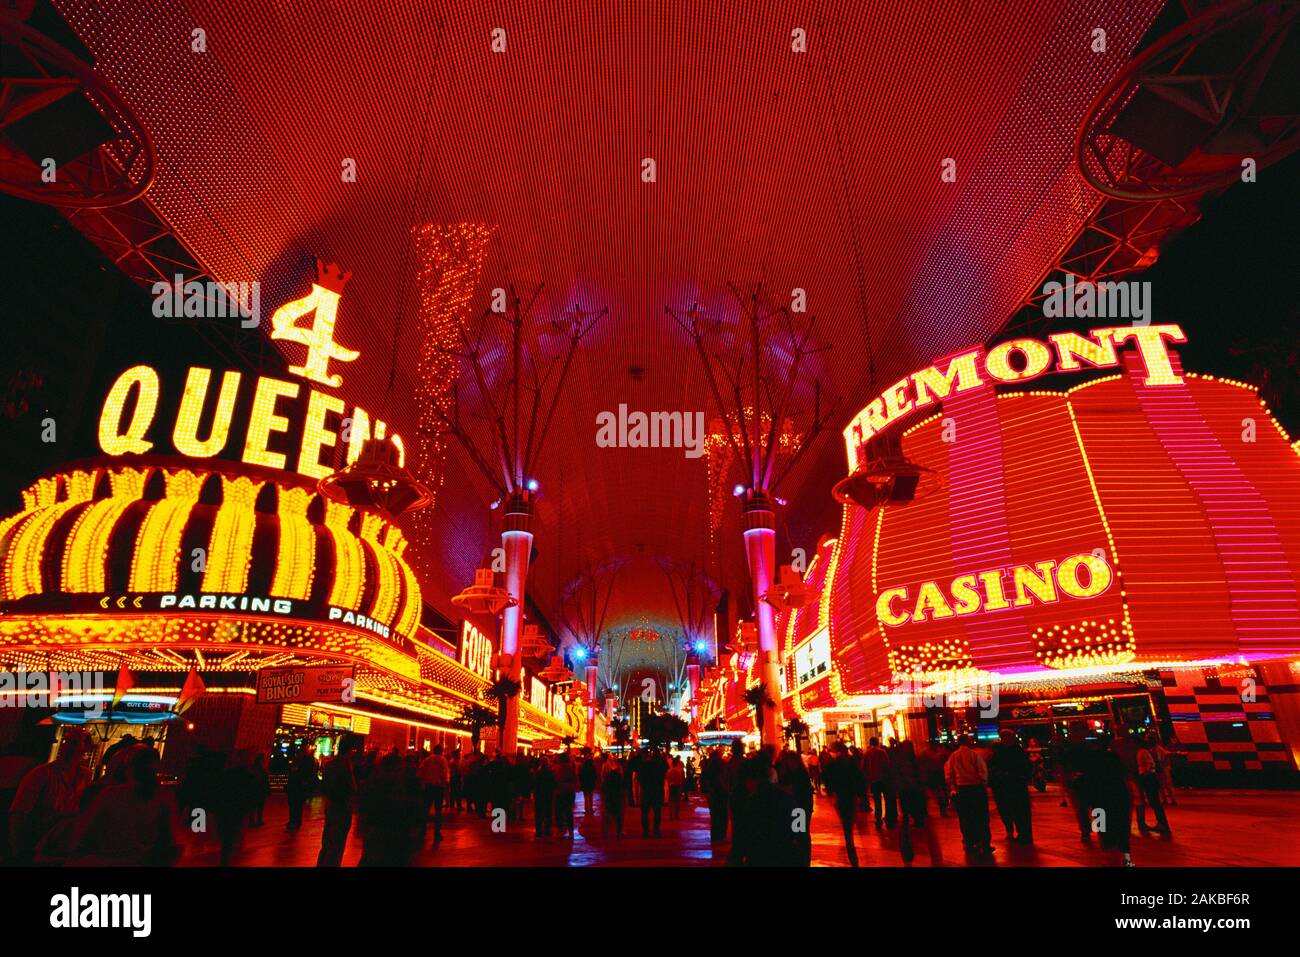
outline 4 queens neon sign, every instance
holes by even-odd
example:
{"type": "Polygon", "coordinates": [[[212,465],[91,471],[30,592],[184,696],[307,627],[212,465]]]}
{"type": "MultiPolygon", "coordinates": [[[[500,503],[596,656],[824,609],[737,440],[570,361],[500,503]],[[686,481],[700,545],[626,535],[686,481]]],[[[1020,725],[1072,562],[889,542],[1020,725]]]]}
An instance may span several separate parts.
{"type": "Polygon", "coordinates": [[[1111,566],[1096,552],[1072,555],[1058,562],[1054,560],[1041,561],[1033,565],[1017,565],[958,576],[941,588],[938,580],[926,581],[918,587],[914,599],[908,587],[887,588],[878,593],[876,605],[877,620],[884,626],[891,627],[1022,607],[1037,603],[1052,604],[1064,597],[1086,599],[1098,597],[1110,589],[1115,577],[1111,566]]]}
{"type": "Polygon", "coordinates": [[[1119,348],[1131,343],[1145,368],[1144,386],[1176,385],[1183,382],[1171,365],[1167,344],[1186,342],[1185,334],[1178,325],[1153,325],[1144,327],[1126,326],[1091,330],[1087,337],[1071,332],[1050,335],[1047,343],[1027,337],[1006,341],[985,352],[981,347],[952,356],[943,369],[937,363],[907,376],[884,391],[857,414],[844,431],[850,473],[860,467],[865,441],[899,420],[955,394],[997,383],[1020,383],[1051,372],[1079,371],[1085,368],[1112,368],[1120,365],[1119,348]],[[1020,356],[1017,369],[1012,363],[1012,354],[1020,356]]]}
{"type": "MultiPolygon", "coordinates": [[[[239,371],[225,371],[214,388],[212,369],[191,367],[172,418],[171,445],[181,456],[203,459],[219,455],[231,444],[242,445],[241,460],[247,464],[279,470],[291,469],[315,480],[334,472],[334,464],[320,459],[342,443],[344,461],[354,462],[367,438],[389,438],[404,457],[404,447],[399,434],[388,434],[388,425],[356,405],[348,416],[342,397],[271,376],[258,376],[249,388],[239,371]],[[235,422],[242,426],[242,437],[230,435],[235,422]],[[200,436],[201,424],[206,424],[206,436],[200,436]],[[286,405],[294,405],[291,421],[286,405]]],[[[342,376],[330,371],[330,362],[352,362],[361,355],[335,341],[335,323],[342,292],[351,274],[317,260],[317,277],[309,294],[279,307],[271,318],[271,338],[305,346],[306,355],[302,365],[289,366],[288,372],[310,382],[336,390],[342,386],[342,376]],[[309,314],[311,325],[299,324],[309,314]]],[[[107,455],[146,454],[161,437],[154,425],[163,389],[156,369],[140,364],[121,373],[103,402],[98,430],[100,448],[107,455]]]]}

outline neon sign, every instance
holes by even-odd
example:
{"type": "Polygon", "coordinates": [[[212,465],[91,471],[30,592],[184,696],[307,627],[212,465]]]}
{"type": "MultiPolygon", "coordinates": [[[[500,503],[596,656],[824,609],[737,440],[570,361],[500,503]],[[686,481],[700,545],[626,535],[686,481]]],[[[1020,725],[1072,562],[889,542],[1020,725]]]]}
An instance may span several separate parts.
{"type": "Polygon", "coordinates": [[[482,677],[491,678],[493,673],[492,662],[493,653],[491,640],[478,629],[466,620],[462,625],[461,638],[458,660],[463,665],[482,677]]]}
{"type": "Polygon", "coordinates": [[[937,363],[901,379],[864,407],[845,428],[844,435],[850,472],[860,467],[865,442],[902,418],[940,402],[948,396],[995,383],[1021,383],[1051,372],[1078,372],[1086,366],[1099,369],[1117,367],[1121,362],[1116,349],[1132,340],[1145,369],[1144,386],[1176,385],[1183,381],[1171,366],[1167,342],[1186,342],[1186,336],[1178,325],[1152,325],[1143,327],[1125,326],[1091,330],[1087,337],[1071,332],[1049,335],[1050,344],[1024,337],[1003,342],[986,352],[978,347],[951,357],[943,369],[937,363]],[[1012,365],[1012,354],[1020,356],[1019,369],[1012,365]]]}
{"type": "MultiPolygon", "coordinates": [[[[323,478],[335,470],[321,461],[322,454],[344,442],[346,463],[354,462],[367,438],[390,438],[405,458],[400,435],[387,435],[387,423],[375,421],[358,405],[347,419],[345,401],[335,395],[269,376],[256,377],[251,392],[251,401],[239,402],[243,377],[239,371],[224,371],[213,398],[213,369],[191,367],[172,419],[171,444],[177,453],[188,458],[210,458],[221,454],[231,443],[231,432],[237,411],[243,428],[241,459],[246,464],[280,470],[288,470],[288,454],[272,449],[273,437],[283,433],[297,450],[292,470],[313,479],[323,478]],[[292,402],[296,411],[292,422],[284,407],[292,402]],[[206,437],[199,437],[200,422],[209,423],[206,437]],[[330,427],[330,415],[341,421],[338,427],[330,427]]],[[[342,289],[351,274],[317,261],[318,278],[307,296],[283,305],[271,316],[272,338],[304,345],[308,354],[302,366],[289,366],[289,372],[306,380],[336,389],[343,385],[341,376],[328,370],[330,361],[354,361],[361,353],[341,346],[334,339],[335,320],[342,289]],[[310,313],[315,315],[311,327],[297,326],[298,319],[310,313]]],[[[153,433],[163,389],[157,370],[147,365],[138,365],[125,370],[112,385],[102,405],[98,429],[99,446],[106,455],[143,454],[151,451],[160,437],[153,433]]]]}
{"type": "Polygon", "coordinates": [[[548,711],[548,687],[540,680],[534,676],[529,676],[529,702],[535,707],[544,712],[548,711]]]}
{"type": "Polygon", "coordinates": [[[1080,553],[1058,561],[1041,561],[1033,565],[1017,565],[958,576],[942,589],[938,580],[926,581],[918,587],[914,601],[908,586],[883,589],[877,596],[876,615],[883,626],[893,627],[980,613],[1023,607],[1037,603],[1049,604],[1059,601],[1064,596],[1079,599],[1095,598],[1107,591],[1115,578],[1111,566],[1096,553],[1080,553]]]}
{"type": "Polygon", "coordinates": [[[307,347],[308,356],[304,366],[291,366],[289,372],[318,383],[337,388],[343,383],[340,375],[328,373],[328,365],[331,360],[354,361],[361,353],[341,346],[333,339],[338,303],[344,287],[352,274],[342,272],[337,266],[323,264],[317,259],[318,279],[308,296],[281,306],[272,316],[272,338],[299,343],[307,347]],[[309,313],[313,314],[313,323],[310,329],[296,326],[297,319],[309,313]]]}

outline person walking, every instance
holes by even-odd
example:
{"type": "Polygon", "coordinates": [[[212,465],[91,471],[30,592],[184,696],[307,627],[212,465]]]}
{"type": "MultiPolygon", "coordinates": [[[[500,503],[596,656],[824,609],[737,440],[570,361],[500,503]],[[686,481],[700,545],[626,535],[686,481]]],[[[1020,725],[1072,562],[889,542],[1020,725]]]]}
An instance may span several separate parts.
{"type": "Polygon", "coordinates": [[[99,793],[73,828],[70,856],[66,863],[73,866],[169,866],[180,856],[176,834],[176,808],[172,796],[158,787],[159,755],[153,748],[140,747],[132,750],[127,767],[126,783],[108,785],[99,793]]]}
{"type": "Polygon", "coordinates": [[[358,792],[357,805],[362,846],[360,866],[407,867],[419,845],[421,826],[427,818],[418,778],[408,778],[402,757],[394,752],[385,755],[365,779],[358,792]]]}
{"type": "Polygon", "coordinates": [[[814,807],[814,796],[815,790],[809,770],[797,752],[784,750],[776,761],[778,784],[792,799],[795,811],[802,811],[801,817],[792,814],[791,828],[797,853],[795,862],[800,866],[810,866],[812,853],[811,823],[814,807]]]}
{"type": "Polygon", "coordinates": [[[987,791],[988,771],[984,758],[974,749],[969,735],[961,735],[957,749],[946,763],[946,780],[953,793],[953,802],[958,814],[964,847],[981,856],[992,852],[987,791]]]}
{"type": "Polygon", "coordinates": [[[948,809],[948,791],[945,779],[944,766],[948,756],[947,752],[941,744],[936,743],[926,746],[918,757],[918,765],[924,789],[934,796],[941,817],[946,817],[948,809]]]}
{"type": "Polygon", "coordinates": [[[897,819],[897,806],[896,793],[891,779],[889,753],[886,749],[882,747],[878,738],[872,736],[864,760],[864,767],[874,807],[875,827],[880,830],[882,823],[882,817],[885,826],[890,829],[896,828],[897,819]]]}
{"type": "Polygon", "coordinates": [[[623,820],[625,811],[627,783],[625,770],[622,761],[611,756],[605,763],[601,776],[601,802],[602,834],[607,835],[612,825],[616,837],[621,837],[623,833],[623,820]]]}
{"type": "Polygon", "coordinates": [[[1074,812],[1081,839],[1084,843],[1089,843],[1093,832],[1090,816],[1090,797],[1087,792],[1088,785],[1087,776],[1088,767],[1091,763],[1092,752],[1087,745],[1082,726],[1077,724],[1071,727],[1067,739],[1055,741],[1059,755],[1060,777],[1064,793],[1061,804],[1069,803],[1074,812]]]}
{"type": "Polygon", "coordinates": [[[566,751],[558,757],[554,770],[556,782],[555,816],[558,829],[572,839],[574,830],[574,808],[578,786],[578,778],[570,754],[566,751]]]}
{"type": "Polygon", "coordinates": [[[584,818],[593,813],[593,796],[599,781],[599,774],[590,751],[584,750],[578,769],[578,780],[584,799],[584,818]]]}
{"type": "Polygon", "coordinates": [[[1139,740],[1137,736],[1125,733],[1117,728],[1110,746],[1124,766],[1126,774],[1126,782],[1130,792],[1130,797],[1140,820],[1145,822],[1146,814],[1146,798],[1139,784],[1138,759],[1139,740]]]}
{"type": "Polygon", "coordinates": [[[722,769],[722,781],[727,795],[729,816],[733,842],[747,791],[742,785],[741,778],[745,761],[745,749],[742,741],[737,740],[732,743],[729,757],[722,769]]]}
{"type": "Polygon", "coordinates": [[[229,755],[221,772],[209,804],[209,810],[215,817],[216,829],[220,847],[220,866],[228,866],[232,863],[244,836],[246,821],[250,818],[256,798],[254,777],[251,770],[249,758],[246,752],[238,751],[229,755]]]}
{"type": "Polygon", "coordinates": [[[259,752],[254,757],[249,769],[251,789],[251,807],[248,823],[250,827],[259,827],[264,825],[264,818],[265,806],[270,793],[270,782],[265,763],[265,755],[259,752]]]}
{"type": "Polygon", "coordinates": [[[286,795],[289,813],[289,818],[286,829],[290,831],[296,831],[301,827],[304,807],[317,783],[317,769],[309,747],[303,747],[290,764],[286,779],[286,795]]]}
{"type": "Polygon", "coordinates": [[[890,778],[897,798],[899,818],[905,825],[909,821],[916,827],[925,827],[927,818],[926,799],[920,763],[916,755],[914,743],[904,739],[888,750],[890,761],[890,778]]]}
{"type": "Polygon", "coordinates": [[[1000,743],[994,748],[988,763],[989,782],[1000,817],[1004,825],[1006,840],[1027,843],[1033,842],[1029,787],[1033,772],[1032,762],[1012,730],[1007,729],[1000,731],[1000,743]]]}
{"type": "Polygon", "coordinates": [[[423,760],[419,768],[419,778],[424,791],[425,822],[431,809],[434,820],[434,832],[433,845],[436,849],[442,840],[443,807],[446,794],[450,784],[450,764],[443,755],[443,746],[438,744],[433,747],[431,754],[423,760]]]}
{"type": "Polygon", "coordinates": [[[821,793],[821,763],[817,752],[814,750],[808,753],[805,763],[809,778],[816,793],[821,793]]]}
{"type": "Polygon", "coordinates": [[[9,810],[10,846],[16,864],[32,864],[38,844],[53,827],[77,814],[83,793],[91,782],[91,774],[84,761],[92,749],[91,740],[81,728],[64,728],[57,754],[53,761],[36,766],[27,772],[20,782],[9,810]]]}
{"type": "Polygon", "coordinates": [[[487,804],[484,791],[484,773],[485,755],[476,747],[464,758],[462,770],[466,802],[470,811],[482,819],[487,818],[487,804]]]}
{"type": "Polygon", "coordinates": [[[354,768],[354,741],[345,738],[337,755],[326,764],[322,776],[321,791],[325,801],[325,820],[322,832],[322,840],[317,862],[317,867],[340,866],[348,835],[352,827],[353,805],[357,789],[357,783],[354,768]]]}
{"type": "Polygon", "coordinates": [[[494,820],[499,817],[498,809],[505,812],[507,819],[510,817],[512,784],[510,764],[502,753],[498,750],[491,760],[485,764],[480,776],[481,786],[486,797],[486,802],[491,808],[494,820]]]}
{"type": "Polygon", "coordinates": [[[912,827],[924,828],[926,819],[926,804],[919,766],[912,741],[901,741],[887,749],[890,763],[889,772],[891,784],[896,796],[901,827],[899,831],[899,850],[904,863],[910,863],[914,856],[912,836],[912,827]]]}
{"type": "Polygon", "coordinates": [[[538,762],[534,772],[532,785],[535,832],[536,837],[548,837],[552,834],[555,812],[556,777],[549,760],[544,758],[538,762]]]}
{"type": "Polygon", "coordinates": [[[735,821],[733,845],[727,861],[728,865],[759,867],[784,867],[797,866],[803,862],[793,825],[797,809],[793,797],[777,785],[770,748],[763,748],[745,761],[739,783],[745,792],[742,815],[735,821]]]}
{"type": "Polygon", "coordinates": [[[723,776],[723,759],[714,751],[705,758],[701,773],[701,788],[706,799],[710,814],[710,832],[711,842],[715,844],[725,842],[728,828],[729,798],[723,776]]]}
{"type": "Polygon", "coordinates": [[[680,757],[673,757],[671,765],[667,768],[666,781],[668,789],[671,812],[671,819],[680,820],[680,808],[686,781],[686,770],[680,757]]]}
{"type": "Polygon", "coordinates": [[[1161,792],[1161,782],[1156,758],[1154,752],[1159,742],[1152,736],[1148,736],[1140,745],[1136,753],[1137,782],[1139,790],[1145,800],[1139,807],[1138,827],[1141,832],[1146,833],[1149,829],[1146,819],[1146,805],[1150,805],[1155,814],[1157,831],[1168,837],[1171,833],[1161,792]]]}
{"type": "Polygon", "coordinates": [[[651,837],[651,820],[653,816],[653,837],[661,837],[661,821],[668,764],[664,756],[655,749],[650,751],[641,764],[639,772],[641,784],[640,802],[643,837],[651,837]]]}
{"type": "Polygon", "coordinates": [[[447,809],[454,812],[464,810],[464,798],[462,782],[462,769],[460,747],[458,743],[456,747],[448,757],[449,773],[449,786],[447,798],[447,809]]]}
{"type": "Polygon", "coordinates": [[[859,867],[859,861],[853,833],[858,803],[867,786],[857,763],[849,753],[842,742],[836,741],[832,748],[832,757],[823,767],[823,781],[827,790],[833,798],[842,827],[846,851],[852,867],[859,867]]]}
{"type": "Polygon", "coordinates": [[[1126,766],[1111,744],[1089,749],[1085,766],[1083,791],[1089,806],[1090,829],[1099,833],[1102,850],[1120,853],[1125,867],[1134,867],[1131,854],[1131,828],[1133,812],[1133,803],[1126,766]]]}
{"type": "Polygon", "coordinates": [[[626,766],[628,778],[628,801],[630,806],[637,807],[639,803],[641,782],[640,777],[640,769],[644,756],[644,752],[638,750],[631,753],[626,766]]]}
{"type": "Polygon", "coordinates": [[[1156,765],[1156,772],[1159,778],[1161,804],[1166,807],[1177,805],[1172,773],[1173,753],[1161,743],[1158,738],[1154,738],[1154,742],[1150,750],[1156,765]]]}

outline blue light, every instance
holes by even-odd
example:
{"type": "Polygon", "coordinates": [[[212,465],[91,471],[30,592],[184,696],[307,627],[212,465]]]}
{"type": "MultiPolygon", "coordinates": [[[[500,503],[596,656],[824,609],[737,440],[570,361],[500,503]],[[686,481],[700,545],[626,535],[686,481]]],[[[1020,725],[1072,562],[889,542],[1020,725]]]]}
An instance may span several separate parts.
{"type": "Polygon", "coordinates": [[[696,641],[694,646],[696,652],[703,653],[707,647],[705,642],[701,640],[702,641],[696,641]]]}
{"type": "Polygon", "coordinates": [[[580,660],[585,659],[586,655],[586,652],[584,648],[578,647],[575,652],[575,657],[580,660]]]}
{"type": "Polygon", "coordinates": [[[745,493],[745,487],[741,484],[736,484],[733,489],[733,496],[739,497],[745,493]]]}
{"type": "Polygon", "coordinates": [[[534,478],[532,478],[527,481],[526,486],[528,491],[535,492],[539,490],[541,484],[534,478]]]}

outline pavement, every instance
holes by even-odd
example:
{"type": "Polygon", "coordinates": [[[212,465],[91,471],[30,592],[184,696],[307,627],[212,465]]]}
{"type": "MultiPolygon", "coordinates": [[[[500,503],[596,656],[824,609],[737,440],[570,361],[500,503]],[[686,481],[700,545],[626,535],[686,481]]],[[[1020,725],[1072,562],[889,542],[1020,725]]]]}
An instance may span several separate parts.
{"type": "MultiPolygon", "coordinates": [[[[584,813],[581,794],[575,809],[576,832],[572,839],[557,835],[536,837],[529,807],[522,823],[510,824],[500,833],[469,811],[449,812],[444,816],[443,843],[432,848],[432,828],[413,862],[416,866],[519,867],[607,866],[638,867],[722,867],[728,846],[710,844],[708,807],[698,794],[682,804],[680,820],[672,820],[670,808],[664,807],[662,837],[642,837],[639,808],[627,808],[623,837],[602,834],[598,795],[590,813],[584,813]]],[[[1179,791],[1177,806],[1168,809],[1172,837],[1132,831],[1132,856],[1138,866],[1193,867],[1300,866],[1300,793],[1271,791],[1207,792],[1179,791]]],[[[1003,829],[990,800],[994,850],[991,859],[972,859],[963,850],[956,816],[939,817],[931,800],[927,827],[911,832],[916,854],[910,866],[1051,867],[1118,866],[1120,859],[1100,849],[1096,840],[1081,842],[1070,808],[1061,806],[1059,791],[1032,792],[1034,845],[1023,845],[1002,840],[1003,829]]],[[[233,860],[233,866],[314,866],[320,843],[324,812],[319,797],[310,803],[299,832],[286,831],[287,803],[278,793],[267,804],[264,826],[247,828],[233,860]]],[[[862,867],[903,867],[898,830],[877,829],[869,811],[857,815],[854,836],[862,867]]],[[[813,866],[848,866],[842,832],[832,803],[818,795],[812,819],[813,866]]],[[[220,858],[214,835],[187,835],[181,866],[215,866],[220,858]]],[[[355,866],[361,857],[361,841],[354,824],[343,858],[343,866],[355,866]]]]}

